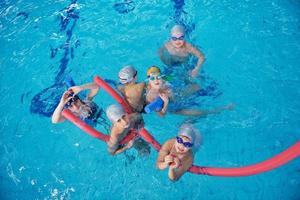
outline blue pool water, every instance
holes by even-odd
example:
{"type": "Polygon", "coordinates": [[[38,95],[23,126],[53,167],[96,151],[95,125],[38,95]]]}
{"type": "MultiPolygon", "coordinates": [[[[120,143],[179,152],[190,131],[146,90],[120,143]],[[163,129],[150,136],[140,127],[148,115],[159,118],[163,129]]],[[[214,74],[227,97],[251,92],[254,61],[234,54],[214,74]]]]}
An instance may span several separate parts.
{"type": "MultiPolygon", "coordinates": [[[[300,162],[299,158],[281,167],[266,173],[248,177],[229,178],[198,175],[187,173],[176,184],[167,180],[167,171],[158,171],[155,167],[156,153],[153,148],[149,157],[138,157],[134,149],[115,157],[109,156],[104,143],[87,135],[69,122],[57,125],[51,124],[48,116],[64,89],[62,82],[66,75],[71,75],[78,84],[89,82],[96,73],[106,79],[115,80],[120,67],[131,63],[139,70],[139,80],[144,80],[147,67],[154,65],[163,66],[155,52],[167,40],[170,27],[176,23],[182,23],[187,27],[189,40],[201,49],[207,59],[203,67],[204,78],[199,82],[216,82],[216,95],[195,98],[194,105],[201,105],[201,109],[210,109],[233,102],[236,106],[235,110],[204,118],[190,119],[182,116],[168,115],[163,118],[153,115],[145,116],[146,127],[160,143],[174,136],[180,124],[187,120],[192,120],[203,135],[203,145],[196,155],[195,164],[203,166],[226,167],[238,167],[262,161],[282,151],[300,139],[300,66],[300,3],[296,0],[251,1],[247,0],[240,1],[226,0],[217,1],[203,0],[125,1],[68,0],[40,1],[21,1],[1,0],[0,5],[0,107],[0,176],[0,199],[182,199],[245,200],[249,199],[300,200],[300,162]]],[[[115,101],[102,91],[95,99],[100,107],[104,108],[115,101]]],[[[98,130],[105,131],[102,126],[97,126],[98,130]]]]}

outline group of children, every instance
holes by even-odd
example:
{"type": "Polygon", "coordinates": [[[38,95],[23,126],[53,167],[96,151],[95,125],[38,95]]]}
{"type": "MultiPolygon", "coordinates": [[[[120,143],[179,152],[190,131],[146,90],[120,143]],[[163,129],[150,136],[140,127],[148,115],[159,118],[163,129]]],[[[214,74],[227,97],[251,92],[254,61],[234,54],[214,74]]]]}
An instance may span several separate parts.
{"type": "MultiPolygon", "coordinates": [[[[193,109],[184,109],[174,108],[177,106],[172,106],[176,100],[176,95],[180,92],[180,96],[189,95],[186,88],[179,88],[175,90],[171,83],[165,80],[165,76],[158,67],[152,66],[148,69],[146,74],[147,78],[146,82],[137,82],[138,71],[132,66],[125,66],[119,72],[119,82],[122,84],[117,88],[125,100],[130,106],[133,112],[132,114],[127,114],[121,106],[114,104],[109,106],[106,110],[106,114],[112,125],[110,129],[110,138],[107,143],[108,147],[108,152],[112,155],[116,155],[121,153],[133,146],[138,149],[139,153],[143,155],[148,154],[150,149],[146,142],[139,138],[134,138],[126,144],[120,144],[124,137],[133,129],[138,130],[144,126],[142,113],[147,113],[153,111],[164,117],[165,113],[185,114],[197,116],[220,112],[223,109],[229,109],[229,107],[220,108],[209,112],[198,111],[193,109]]],[[[176,137],[165,142],[159,152],[156,166],[161,170],[169,167],[169,171],[168,175],[171,180],[177,180],[192,166],[194,153],[198,148],[200,144],[200,132],[190,124],[184,124],[180,127],[176,137]]],[[[66,108],[82,119],[94,120],[97,116],[97,110],[92,100],[100,88],[92,82],[84,85],[70,87],[62,96],[60,102],[54,112],[52,118],[53,123],[61,122],[65,120],[61,113],[66,108]],[[82,100],[77,94],[84,90],[90,90],[85,100],[82,100]]],[[[171,38],[158,52],[161,60],[169,67],[187,62],[191,54],[198,58],[198,62],[188,76],[196,77],[205,58],[200,51],[184,40],[184,31],[183,27],[179,25],[175,25],[171,31],[171,38]]],[[[193,86],[191,92],[200,89],[193,86]]]]}

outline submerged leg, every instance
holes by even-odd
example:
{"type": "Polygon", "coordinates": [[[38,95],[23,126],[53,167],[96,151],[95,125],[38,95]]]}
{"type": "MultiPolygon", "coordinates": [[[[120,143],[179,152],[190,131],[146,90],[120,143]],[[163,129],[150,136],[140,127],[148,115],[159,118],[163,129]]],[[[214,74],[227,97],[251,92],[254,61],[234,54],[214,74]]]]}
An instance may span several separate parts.
{"type": "Polygon", "coordinates": [[[193,94],[197,92],[201,89],[199,85],[197,84],[192,84],[190,85],[189,85],[182,90],[181,93],[181,97],[185,97],[193,94]]]}
{"type": "Polygon", "coordinates": [[[204,117],[211,114],[218,114],[222,112],[222,111],[229,110],[233,110],[235,107],[235,105],[231,103],[225,106],[219,107],[218,107],[212,110],[203,110],[187,109],[181,109],[174,112],[171,112],[174,114],[190,116],[199,116],[204,117]]]}
{"type": "Polygon", "coordinates": [[[150,153],[150,148],[149,144],[142,139],[140,138],[139,138],[135,140],[134,145],[133,147],[138,151],[138,155],[141,156],[148,156],[150,153]]]}

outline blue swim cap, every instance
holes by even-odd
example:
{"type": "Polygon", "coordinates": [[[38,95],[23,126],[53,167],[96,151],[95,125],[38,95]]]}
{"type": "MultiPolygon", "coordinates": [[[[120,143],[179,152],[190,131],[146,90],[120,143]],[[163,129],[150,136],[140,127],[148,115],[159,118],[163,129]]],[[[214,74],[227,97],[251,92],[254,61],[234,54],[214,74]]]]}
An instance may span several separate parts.
{"type": "Polygon", "coordinates": [[[178,135],[179,136],[184,136],[190,139],[193,144],[193,151],[195,151],[196,152],[199,148],[201,144],[201,137],[200,133],[193,125],[189,124],[184,124],[179,128],[178,135]]]}

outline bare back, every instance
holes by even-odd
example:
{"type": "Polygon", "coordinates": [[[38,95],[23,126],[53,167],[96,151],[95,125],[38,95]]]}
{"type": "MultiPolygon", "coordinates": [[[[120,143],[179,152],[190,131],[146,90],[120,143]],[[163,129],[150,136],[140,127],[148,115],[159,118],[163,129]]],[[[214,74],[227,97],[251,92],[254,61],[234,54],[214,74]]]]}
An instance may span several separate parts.
{"type": "Polygon", "coordinates": [[[134,112],[141,112],[143,109],[145,102],[144,93],[145,87],[145,83],[140,83],[136,84],[129,84],[125,85],[124,89],[123,94],[126,100],[132,108],[134,112]]]}

